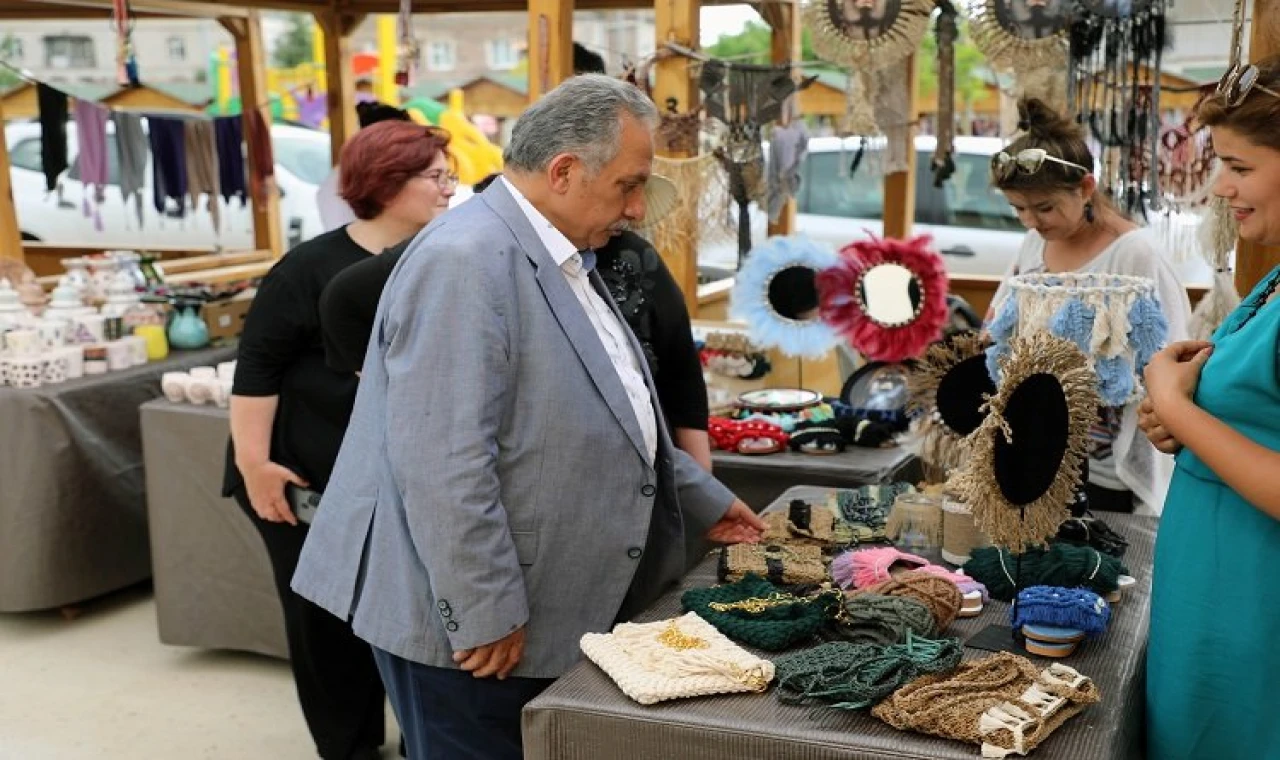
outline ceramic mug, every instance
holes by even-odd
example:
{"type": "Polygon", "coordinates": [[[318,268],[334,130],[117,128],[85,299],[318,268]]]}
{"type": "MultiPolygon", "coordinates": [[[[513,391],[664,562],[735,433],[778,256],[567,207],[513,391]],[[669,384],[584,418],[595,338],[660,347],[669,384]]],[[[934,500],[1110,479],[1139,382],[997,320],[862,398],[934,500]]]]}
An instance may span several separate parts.
{"type": "Polygon", "coordinates": [[[185,372],[164,372],[161,381],[162,390],[166,399],[173,403],[184,403],[187,399],[186,390],[192,378],[185,372]]]}
{"type": "Polygon", "coordinates": [[[236,365],[235,361],[219,363],[216,368],[217,378],[225,380],[232,380],[234,377],[236,365]]]}
{"type": "Polygon", "coordinates": [[[31,389],[40,387],[42,383],[45,360],[40,355],[28,354],[26,355],[16,355],[10,358],[10,365],[11,369],[10,380],[13,387],[23,389],[31,389]]]}
{"type": "Polygon", "coordinates": [[[49,349],[59,348],[66,344],[66,337],[68,333],[68,322],[54,319],[46,319],[41,321],[38,328],[44,348],[49,349]]]}
{"type": "Polygon", "coordinates": [[[73,346],[62,347],[57,353],[64,358],[66,365],[66,375],[67,379],[78,379],[84,375],[84,360],[83,349],[79,346],[73,346]]]}
{"type": "Polygon", "coordinates": [[[220,388],[219,392],[219,396],[216,400],[219,407],[228,407],[232,393],[233,383],[233,379],[229,378],[219,378],[219,384],[220,388]]]}
{"type": "Polygon", "coordinates": [[[46,355],[42,377],[43,384],[55,384],[63,382],[68,379],[68,372],[66,355],[61,352],[46,355]]]}
{"type": "Polygon", "coordinates": [[[12,375],[12,357],[5,355],[0,355],[0,386],[5,386],[12,385],[11,377],[12,375]]]}
{"type": "Polygon", "coordinates": [[[73,327],[73,342],[86,344],[101,343],[105,340],[105,317],[97,313],[78,316],[74,318],[73,327]]]}
{"type": "Polygon", "coordinates": [[[201,405],[215,401],[220,389],[219,381],[215,378],[193,377],[186,389],[188,399],[194,404],[201,405]]]}
{"type": "Polygon", "coordinates": [[[136,335],[129,335],[121,340],[129,346],[132,365],[136,366],[145,365],[149,360],[148,346],[147,341],[144,337],[136,335]]]}
{"type": "Polygon", "coordinates": [[[187,371],[193,379],[199,379],[203,380],[207,379],[214,380],[218,379],[217,371],[214,367],[206,366],[196,366],[187,371]]]}
{"type": "Polygon", "coordinates": [[[107,351],[107,363],[109,371],[118,371],[127,369],[133,366],[132,355],[132,350],[129,344],[122,340],[114,340],[106,343],[107,351]]]}
{"type": "Polygon", "coordinates": [[[26,355],[34,353],[40,346],[41,334],[37,329],[24,328],[8,331],[5,335],[5,344],[9,352],[14,355],[26,355]]]}

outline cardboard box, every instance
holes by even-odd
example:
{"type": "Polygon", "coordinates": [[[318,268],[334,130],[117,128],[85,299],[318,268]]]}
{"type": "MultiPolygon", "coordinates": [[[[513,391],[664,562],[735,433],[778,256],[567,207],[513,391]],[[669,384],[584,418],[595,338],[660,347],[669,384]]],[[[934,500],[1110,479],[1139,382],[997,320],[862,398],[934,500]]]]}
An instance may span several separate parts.
{"type": "Polygon", "coordinates": [[[211,340],[239,337],[243,330],[245,318],[252,302],[255,291],[246,291],[229,300],[213,302],[204,306],[201,312],[211,340]]]}

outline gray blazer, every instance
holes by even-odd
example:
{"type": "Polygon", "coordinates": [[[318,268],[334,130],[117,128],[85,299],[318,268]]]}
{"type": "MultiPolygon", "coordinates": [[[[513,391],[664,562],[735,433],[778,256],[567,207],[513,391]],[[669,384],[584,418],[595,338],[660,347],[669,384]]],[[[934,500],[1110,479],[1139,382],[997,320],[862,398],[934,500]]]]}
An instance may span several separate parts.
{"type": "Polygon", "coordinates": [[[648,465],[642,434],[621,382],[586,314],[505,184],[496,182],[480,196],[439,218],[418,235],[397,265],[381,298],[350,426],[293,579],[294,591],[352,624],[357,635],[385,651],[428,666],[453,667],[452,652],[492,642],[525,625],[527,645],[515,676],[557,677],[578,660],[581,634],[608,630],[617,618],[640,611],[685,571],[686,536],[699,537],[725,513],[735,497],[672,443],[658,409],[660,439],[655,466],[648,465]]]}

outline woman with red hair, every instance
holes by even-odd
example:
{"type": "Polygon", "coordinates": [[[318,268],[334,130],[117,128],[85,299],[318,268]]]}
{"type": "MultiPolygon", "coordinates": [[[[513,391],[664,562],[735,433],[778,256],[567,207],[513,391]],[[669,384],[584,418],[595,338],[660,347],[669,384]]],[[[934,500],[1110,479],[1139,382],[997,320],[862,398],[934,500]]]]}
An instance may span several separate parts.
{"type": "Polygon", "coordinates": [[[285,619],[291,664],[302,710],[321,758],[328,760],[376,758],[384,737],[384,690],[369,647],[351,632],[349,625],[295,594],[289,587],[315,506],[327,484],[354,404],[358,378],[326,367],[318,311],[320,294],[331,279],[342,270],[411,237],[446,209],[457,184],[446,152],[449,136],[441,129],[388,120],[360,130],[344,148],[340,159],[341,193],[356,215],[356,221],[299,245],[286,254],[264,278],[244,324],[231,400],[231,440],[224,480],[224,495],[234,498],[252,520],[266,545],[285,619]]]}

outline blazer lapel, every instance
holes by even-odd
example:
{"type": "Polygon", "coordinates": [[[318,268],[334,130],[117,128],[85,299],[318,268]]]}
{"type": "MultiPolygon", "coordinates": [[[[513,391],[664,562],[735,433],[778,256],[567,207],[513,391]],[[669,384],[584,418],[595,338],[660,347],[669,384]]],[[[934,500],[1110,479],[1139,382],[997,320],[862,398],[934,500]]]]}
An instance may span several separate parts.
{"type": "MultiPolygon", "coordinates": [[[[501,181],[496,181],[480,196],[509,227],[535,267],[537,281],[554,315],[595,385],[626,434],[646,462],[649,456],[640,427],[623,384],[590,320],[572,291],[563,272],[554,262],[524,213],[501,181]]],[[[642,353],[637,355],[648,382],[652,387],[642,353]]],[[[604,301],[618,314],[609,297],[604,301]]],[[[599,276],[592,272],[593,283],[599,276]]],[[[629,339],[635,347],[634,337],[629,339]]]]}

